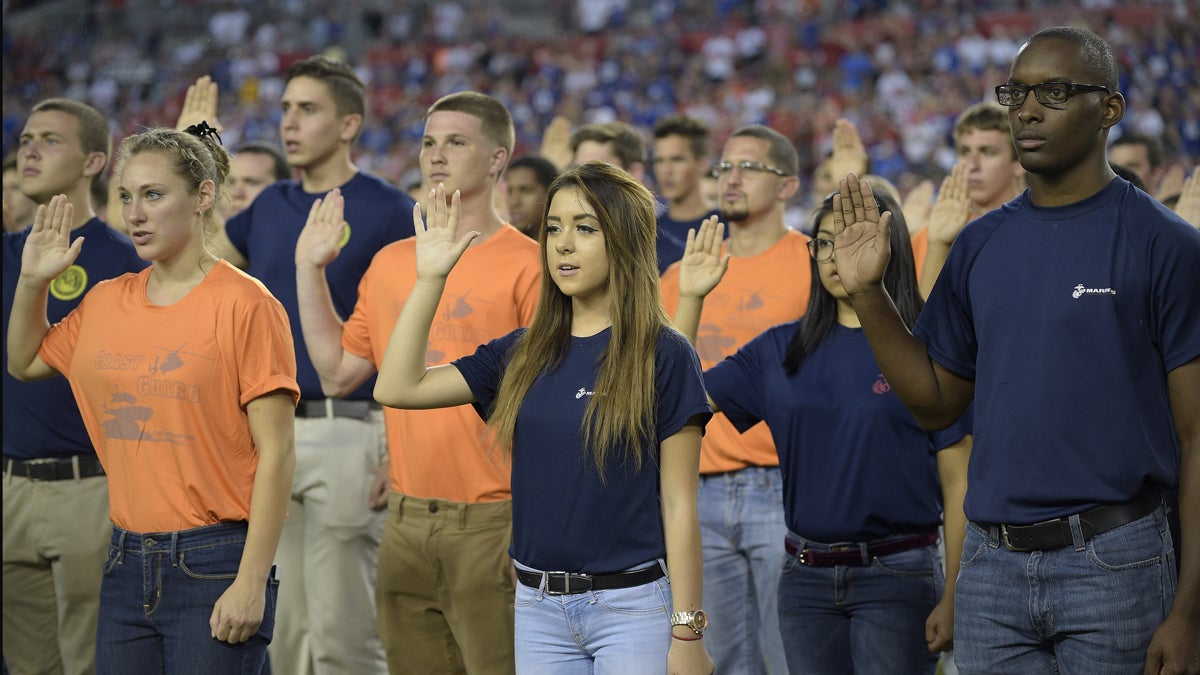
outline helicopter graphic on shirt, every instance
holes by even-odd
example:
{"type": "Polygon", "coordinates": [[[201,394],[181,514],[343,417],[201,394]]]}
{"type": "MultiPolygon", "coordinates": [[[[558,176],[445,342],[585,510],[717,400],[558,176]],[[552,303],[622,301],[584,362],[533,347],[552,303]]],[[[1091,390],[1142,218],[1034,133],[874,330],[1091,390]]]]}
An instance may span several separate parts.
{"type": "Polygon", "coordinates": [[[159,347],[154,348],[168,353],[165,358],[160,361],[160,357],[156,356],[154,362],[151,366],[149,371],[151,375],[165,374],[183,366],[185,364],[180,354],[206,360],[211,362],[211,358],[198,354],[182,351],[186,344],[186,342],[175,349],[171,349],[159,347]]]}

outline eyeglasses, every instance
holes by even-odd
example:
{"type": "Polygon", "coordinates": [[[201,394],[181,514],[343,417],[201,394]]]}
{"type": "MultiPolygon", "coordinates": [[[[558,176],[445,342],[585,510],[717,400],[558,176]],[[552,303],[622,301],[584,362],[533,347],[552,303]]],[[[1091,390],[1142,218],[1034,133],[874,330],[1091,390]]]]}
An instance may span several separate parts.
{"type": "Polygon", "coordinates": [[[835,246],[835,242],[831,239],[818,238],[807,241],[807,247],[811,257],[818,262],[825,262],[831,259],[835,246]]]}
{"type": "Polygon", "coordinates": [[[1106,93],[1111,93],[1107,86],[1081,84],[1061,81],[1057,82],[1045,82],[1033,85],[1011,84],[996,85],[995,90],[998,103],[1003,106],[1010,107],[1020,107],[1025,101],[1029,91],[1033,91],[1037,100],[1043,105],[1052,106],[1060,106],[1065,105],[1070,97],[1077,92],[1102,91],[1106,93]]]}
{"type": "Polygon", "coordinates": [[[761,162],[751,161],[744,161],[736,163],[726,161],[722,161],[714,164],[712,168],[713,175],[719,177],[729,174],[736,168],[742,171],[747,171],[768,173],[772,173],[778,176],[785,177],[789,174],[782,170],[773,166],[761,162]]]}

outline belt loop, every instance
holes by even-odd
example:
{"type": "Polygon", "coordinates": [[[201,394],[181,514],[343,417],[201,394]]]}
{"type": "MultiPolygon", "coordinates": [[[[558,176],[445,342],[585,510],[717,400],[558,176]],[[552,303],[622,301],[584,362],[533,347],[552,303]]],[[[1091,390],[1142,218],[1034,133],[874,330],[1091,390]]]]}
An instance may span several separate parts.
{"type": "Polygon", "coordinates": [[[114,525],[114,532],[117,536],[117,540],[116,544],[117,550],[117,561],[122,562],[124,557],[125,549],[124,545],[127,532],[123,528],[115,527],[114,525]]]}
{"type": "Polygon", "coordinates": [[[81,481],[80,460],[80,455],[77,454],[72,456],[71,461],[74,479],[77,484],[81,481]]]}
{"type": "Polygon", "coordinates": [[[665,576],[667,576],[669,581],[669,573],[664,559],[658,557],[657,562],[659,566],[662,570],[665,576]]]}
{"type": "Polygon", "coordinates": [[[172,567],[177,567],[179,563],[178,549],[178,545],[180,533],[176,531],[171,533],[170,557],[171,559],[172,567]]]}
{"type": "Polygon", "coordinates": [[[988,545],[992,548],[999,548],[1000,544],[1000,525],[989,525],[981,527],[983,528],[988,545]]]}
{"type": "Polygon", "coordinates": [[[871,558],[868,551],[868,544],[864,542],[861,542],[857,544],[859,550],[860,556],[864,566],[869,565],[871,561],[871,558]]]}
{"type": "Polygon", "coordinates": [[[1071,539],[1073,543],[1075,551],[1080,552],[1085,551],[1087,541],[1082,530],[1081,522],[1079,514],[1074,514],[1068,517],[1068,525],[1070,532],[1071,539]]]}
{"type": "Polygon", "coordinates": [[[468,522],[468,512],[470,504],[463,503],[458,505],[459,515],[459,529],[466,529],[468,522]]]}
{"type": "Polygon", "coordinates": [[[330,419],[335,418],[334,410],[334,406],[333,399],[328,397],[324,399],[325,409],[325,416],[330,419]]]}
{"type": "Polygon", "coordinates": [[[12,481],[15,460],[10,458],[4,460],[4,481],[5,485],[10,485],[12,481]]]}

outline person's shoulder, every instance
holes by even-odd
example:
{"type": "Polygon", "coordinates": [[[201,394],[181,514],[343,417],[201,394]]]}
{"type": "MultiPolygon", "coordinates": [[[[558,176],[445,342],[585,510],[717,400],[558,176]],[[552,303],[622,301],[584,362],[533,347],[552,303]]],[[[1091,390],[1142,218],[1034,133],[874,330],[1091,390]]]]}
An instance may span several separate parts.
{"type": "Polygon", "coordinates": [[[263,300],[277,301],[274,296],[261,281],[223,259],[219,259],[209,274],[215,288],[222,298],[253,302],[263,300]]]}
{"type": "Polygon", "coordinates": [[[539,242],[522,233],[510,224],[505,224],[484,244],[493,244],[498,249],[502,247],[508,250],[530,252],[537,256],[539,249],[539,242]]]}
{"type": "Polygon", "coordinates": [[[1137,188],[1120,177],[1114,180],[1123,183],[1116,189],[1116,199],[1119,211],[1124,221],[1132,225],[1139,225],[1138,229],[1152,236],[1181,237],[1184,241],[1200,240],[1200,230],[1193,226],[1157,199],[1137,188]]]}
{"type": "Polygon", "coordinates": [[[690,341],[681,333],[669,324],[664,324],[660,329],[656,344],[656,351],[661,355],[675,356],[682,355],[686,356],[695,354],[694,348],[690,341]]]}

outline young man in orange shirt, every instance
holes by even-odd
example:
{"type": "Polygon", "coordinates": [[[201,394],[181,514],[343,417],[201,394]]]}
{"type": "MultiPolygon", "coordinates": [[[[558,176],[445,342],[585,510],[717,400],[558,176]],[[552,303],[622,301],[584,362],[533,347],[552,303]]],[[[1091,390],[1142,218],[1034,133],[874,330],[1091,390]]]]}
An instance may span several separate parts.
{"type": "MultiPolygon", "coordinates": [[[[377,597],[378,626],[391,672],[513,673],[513,571],[508,552],[511,536],[511,499],[509,467],[487,442],[485,426],[471,406],[418,411],[385,409],[390,465],[387,521],[378,558],[377,597]]],[[[501,219],[494,207],[494,192],[513,148],[514,132],[510,115],[501,102],[477,92],[460,92],[437,100],[427,112],[420,162],[425,182],[461,193],[461,231],[480,232],[449,279],[430,335],[429,363],[446,363],[473,352],[477,346],[531,322],[541,283],[537,244],[501,219]]],[[[307,227],[296,248],[297,280],[303,336],[328,396],[352,390],[376,372],[405,298],[415,291],[415,238],[388,245],[376,255],[362,281],[353,314],[343,327],[333,309],[323,270],[338,254],[339,232],[307,227]]]]}

